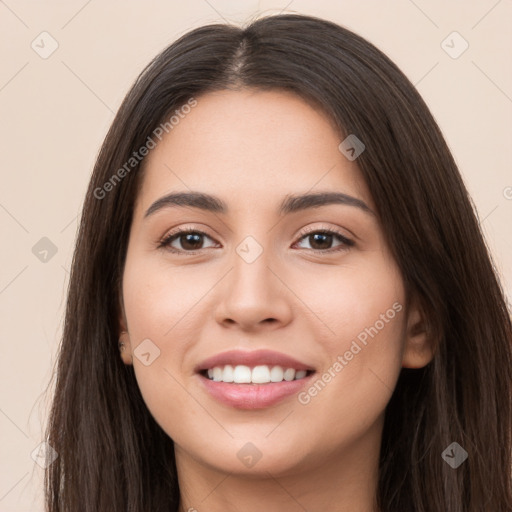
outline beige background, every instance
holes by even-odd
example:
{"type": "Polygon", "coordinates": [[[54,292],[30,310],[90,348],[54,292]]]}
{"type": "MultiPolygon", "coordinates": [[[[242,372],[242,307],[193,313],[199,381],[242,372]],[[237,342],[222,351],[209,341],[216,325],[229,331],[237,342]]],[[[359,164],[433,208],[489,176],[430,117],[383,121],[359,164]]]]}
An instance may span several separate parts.
{"type": "MultiPolygon", "coordinates": [[[[0,268],[1,353],[0,372],[2,379],[0,402],[0,511],[42,511],[42,470],[29,455],[40,444],[49,398],[43,394],[52,372],[62,327],[66,288],[79,212],[97,151],[118,106],[138,73],[156,53],[191,28],[219,20],[241,21],[260,13],[294,12],[312,14],[333,20],[361,34],[387,53],[417,86],[443,130],[473,198],[508,296],[512,298],[512,65],[512,0],[444,1],[409,0],[277,1],[192,0],[188,2],[156,1],[107,1],[93,0],[50,2],[0,0],[0,127],[1,155],[0,222],[2,237],[0,268]],[[470,46],[457,59],[450,57],[440,44],[456,30],[470,46]],[[48,237],[58,250],[43,263],[31,250],[43,236],[48,237]],[[39,53],[51,49],[51,36],[58,44],[57,50],[44,60],[39,53]],[[45,30],[50,36],[39,36],[45,30]]],[[[452,53],[460,51],[464,42],[451,35],[447,42],[452,53]]]]}

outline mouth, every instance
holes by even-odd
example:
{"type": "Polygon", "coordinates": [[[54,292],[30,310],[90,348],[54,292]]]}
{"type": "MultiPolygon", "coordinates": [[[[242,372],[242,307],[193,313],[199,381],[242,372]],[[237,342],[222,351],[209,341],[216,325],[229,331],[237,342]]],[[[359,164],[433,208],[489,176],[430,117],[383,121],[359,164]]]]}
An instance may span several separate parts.
{"type": "Polygon", "coordinates": [[[213,398],[225,405],[240,409],[260,409],[272,406],[297,393],[311,380],[312,375],[316,373],[315,369],[289,356],[270,351],[232,351],[223,353],[208,359],[196,367],[195,371],[199,378],[204,390],[213,398]]]}

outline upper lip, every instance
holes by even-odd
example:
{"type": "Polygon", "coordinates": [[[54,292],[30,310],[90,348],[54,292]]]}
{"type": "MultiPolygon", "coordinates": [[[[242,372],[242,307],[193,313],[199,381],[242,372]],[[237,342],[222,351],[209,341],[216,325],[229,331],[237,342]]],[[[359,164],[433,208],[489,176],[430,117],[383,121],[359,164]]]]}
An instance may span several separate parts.
{"type": "Polygon", "coordinates": [[[292,368],[298,370],[315,370],[310,366],[288,355],[269,350],[254,350],[250,351],[230,350],[210,357],[201,362],[195,367],[195,371],[199,372],[213,368],[228,365],[236,366],[239,365],[253,366],[264,365],[273,366],[277,365],[285,368],[292,368]]]}

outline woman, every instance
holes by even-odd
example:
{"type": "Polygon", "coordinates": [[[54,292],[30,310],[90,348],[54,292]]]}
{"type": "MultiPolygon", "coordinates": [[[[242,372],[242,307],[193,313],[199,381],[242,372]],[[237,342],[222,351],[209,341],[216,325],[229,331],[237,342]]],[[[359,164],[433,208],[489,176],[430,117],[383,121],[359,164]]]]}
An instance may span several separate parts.
{"type": "Polygon", "coordinates": [[[361,37],[328,21],[306,16],[281,15],[257,20],[244,29],[220,24],[191,30],[154,59],[141,74],[123,102],[101,149],[85,201],[72,269],[54,401],[48,426],[48,442],[59,455],[46,474],[48,511],[154,511],[309,510],[473,512],[511,510],[511,398],[512,328],[505,301],[466,189],[438,127],[414,87],[387,57],[361,37]]]}

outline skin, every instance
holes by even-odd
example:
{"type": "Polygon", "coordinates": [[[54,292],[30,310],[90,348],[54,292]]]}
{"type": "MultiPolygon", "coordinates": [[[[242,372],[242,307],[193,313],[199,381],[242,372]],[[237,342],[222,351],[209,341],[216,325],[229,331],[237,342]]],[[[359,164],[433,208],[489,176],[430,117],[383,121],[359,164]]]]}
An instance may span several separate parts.
{"type": "Polygon", "coordinates": [[[402,367],[420,368],[432,359],[431,345],[423,328],[424,318],[413,297],[407,310],[403,279],[385,241],[377,216],[350,205],[334,204],[279,216],[277,207],[286,195],[335,190],[363,200],[374,213],[376,209],[355,162],[349,161],[338,149],[342,137],[322,111],[289,92],[245,90],[212,92],[197,98],[198,104],[146,157],[144,178],[135,206],[122,285],[122,316],[118,321],[126,347],[120,354],[126,364],[133,364],[139,387],[152,416],[174,441],[181,494],[180,511],[302,511],[345,510],[353,512],[373,512],[384,413],[402,367]],[[193,368],[209,356],[231,349],[269,349],[288,354],[314,367],[319,377],[351,348],[351,343],[396,303],[404,307],[305,405],[294,395],[266,409],[241,410],[219,403],[204,390],[193,368]],[[187,207],[168,207],[143,218],[152,203],[168,193],[192,190],[213,194],[228,204],[225,215],[187,207]],[[183,237],[172,242],[179,255],[157,245],[173,229],[189,226],[207,233],[192,250],[183,237]],[[302,231],[305,227],[320,231],[333,228],[356,243],[333,253],[343,243],[335,236],[318,244],[302,231]],[[237,246],[249,234],[260,244],[264,252],[250,265],[236,253],[237,246]],[[147,338],[161,353],[146,367],[133,351],[147,338]],[[262,458],[249,469],[236,455],[248,441],[257,447],[262,458]]]}

